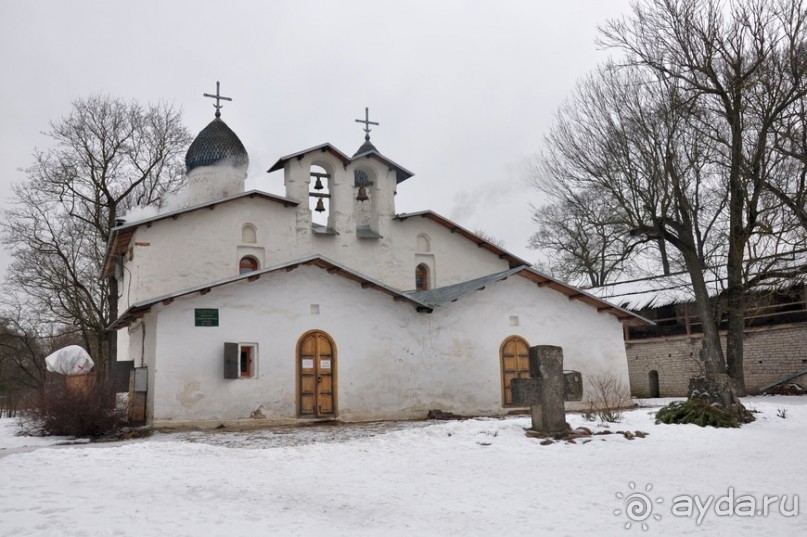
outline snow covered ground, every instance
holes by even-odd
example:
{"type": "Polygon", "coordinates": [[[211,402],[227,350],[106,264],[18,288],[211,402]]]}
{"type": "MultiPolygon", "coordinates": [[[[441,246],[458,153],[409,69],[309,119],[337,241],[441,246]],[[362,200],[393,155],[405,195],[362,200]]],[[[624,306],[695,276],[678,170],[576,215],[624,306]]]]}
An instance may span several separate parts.
{"type": "MultiPolygon", "coordinates": [[[[588,443],[543,445],[524,434],[529,418],[485,419],[445,422],[323,426],[242,432],[160,433],[149,438],[116,443],[53,445],[67,440],[17,437],[15,420],[0,420],[0,536],[215,536],[318,535],[322,536],[585,535],[807,535],[807,504],[807,397],[762,397],[745,399],[746,406],[759,411],[756,422],[734,431],[654,424],[652,408],[630,411],[610,430],[642,430],[650,436],[629,440],[621,435],[594,436],[588,443]],[[768,496],[767,516],[762,510],[768,496]]],[[[587,425],[597,431],[605,429],[570,413],[571,426],[587,425]]]]}

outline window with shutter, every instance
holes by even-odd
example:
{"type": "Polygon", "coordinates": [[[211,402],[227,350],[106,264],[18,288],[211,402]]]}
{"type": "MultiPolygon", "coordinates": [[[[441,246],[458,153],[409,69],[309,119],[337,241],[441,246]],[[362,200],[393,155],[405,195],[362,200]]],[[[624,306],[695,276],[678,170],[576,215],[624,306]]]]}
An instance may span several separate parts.
{"type": "Polygon", "coordinates": [[[257,357],[257,344],[251,343],[224,343],[224,378],[229,379],[250,378],[254,377],[256,373],[257,357]]]}

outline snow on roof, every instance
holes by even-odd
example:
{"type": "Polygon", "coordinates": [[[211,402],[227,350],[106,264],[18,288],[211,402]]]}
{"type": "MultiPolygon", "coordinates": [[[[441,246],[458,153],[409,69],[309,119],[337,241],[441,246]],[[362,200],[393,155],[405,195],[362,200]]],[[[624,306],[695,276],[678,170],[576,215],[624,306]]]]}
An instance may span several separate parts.
{"type": "MultiPolygon", "coordinates": [[[[688,272],[679,272],[664,276],[659,276],[616,282],[585,290],[591,294],[633,311],[637,311],[648,308],[657,308],[674,304],[693,302],[695,298],[688,272]]],[[[766,279],[754,286],[755,289],[762,290],[784,289],[803,284],[807,281],[807,262],[804,257],[805,251],[798,251],[786,259],[773,260],[770,265],[784,271],[782,277],[766,279]]],[[[717,297],[726,287],[724,266],[718,271],[709,270],[704,275],[705,281],[710,297],[717,297]]],[[[759,263],[765,263],[765,259],[760,259],[759,263]]]]}
{"type": "MultiPolygon", "coordinates": [[[[688,273],[678,273],[669,276],[653,277],[614,283],[587,289],[587,292],[627,309],[637,311],[647,308],[660,307],[668,305],[694,301],[694,296],[688,273]]],[[[711,297],[719,294],[720,290],[715,287],[714,278],[711,287],[707,281],[711,297]]]]}
{"type": "Polygon", "coordinates": [[[396,182],[400,183],[415,174],[383,155],[375,148],[360,152],[350,158],[331,144],[326,142],[310,148],[302,150],[292,154],[281,157],[274,165],[266,171],[270,173],[284,168],[286,163],[294,158],[301,159],[307,154],[316,151],[329,152],[341,161],[344,165],[365,158],[374,158],[380,161],[396,172],[396,182]]]}

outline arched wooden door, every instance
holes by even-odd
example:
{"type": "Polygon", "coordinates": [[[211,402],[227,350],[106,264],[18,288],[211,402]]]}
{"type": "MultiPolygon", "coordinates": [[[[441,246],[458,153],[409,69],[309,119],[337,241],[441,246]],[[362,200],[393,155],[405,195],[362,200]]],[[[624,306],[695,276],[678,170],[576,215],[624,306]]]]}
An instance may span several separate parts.
{"type": "Polygon", "coordinates": [[[507,407],[513,406],[510,381],[515,378],[529,378],[529,366],[528,351],[529,345],[526,340],[518,336],[511,336],[502,343],[500,350],[502,381],[503,405],[507,407]]]}
{"type": "Polygon", "coordinates": [[[325,332],[314,330],[303,335],[298,343],[297,352],[298,392],[298,416],[303,417],[334,417],[336,413],[336,350],[332,339],[325,332]]]}

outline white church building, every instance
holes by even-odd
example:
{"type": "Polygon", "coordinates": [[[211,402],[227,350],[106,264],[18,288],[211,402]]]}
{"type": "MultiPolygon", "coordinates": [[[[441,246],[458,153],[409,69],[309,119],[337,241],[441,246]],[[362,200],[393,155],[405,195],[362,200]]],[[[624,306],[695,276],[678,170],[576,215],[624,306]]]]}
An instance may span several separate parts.
{"type": "Polygon", "coordinates": [[[267,170],[285,181],[285,197],[244,188],[249,155],[240,140],[220,117],[218,102],[215,119],[200,132],[186,153],[188,206],[113,228],[103,275],[120,279],[121,314],[111,327],[118,330],[119,361],[134,361],[137,390],[144,393],[146,421],[155,426],[259,425],[321,419],[353,421],[424,418],[432,408],[464,415],[503,415],[512,411],[510,379],[528,376],[527,349],[534,344],[562,346],[566,368],[581,371],[584,378],[609,371],[628,382],[623,323],[645,322],[631,313],[531,269],[528,263],[434,212],[395,213],[395,194],[414,174],[378,151],[369,138],[369,120],[365,119],[365,141],[351,157],[328,142],[281,158],[267,170]]]}

